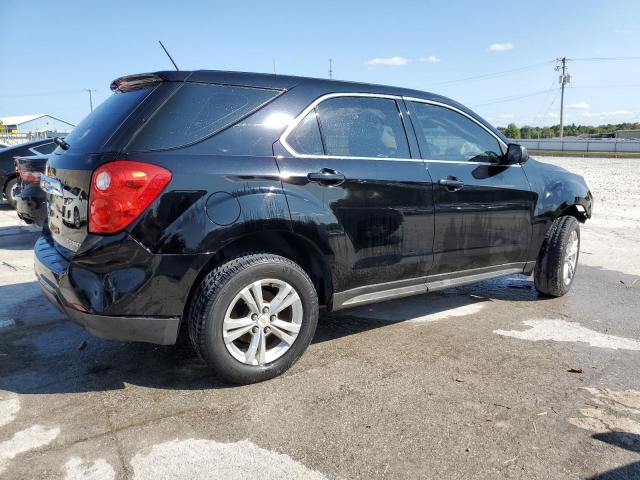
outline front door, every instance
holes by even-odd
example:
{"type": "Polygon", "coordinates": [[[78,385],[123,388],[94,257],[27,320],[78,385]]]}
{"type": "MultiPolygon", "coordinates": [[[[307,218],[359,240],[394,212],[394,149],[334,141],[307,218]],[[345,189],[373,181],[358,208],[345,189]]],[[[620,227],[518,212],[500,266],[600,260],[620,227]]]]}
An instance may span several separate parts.
{"type": "Polygon", "coordinates": [[[434,263],[430,275],[448,274],[455,272],[473,274],[473,270],[518,268],[519,264],[527,261],[527,250],[530,242],[535,199],[521,165],[499,165],[507,147],[496,135],[478,121],[460,110],[436,102],[408,101],[422,156],[426,163],[434,183],[435,220],[434,263]]]}
{"type": "Polygon", "coordinates": [[[403,101],[396,97],[359,94],[331,94],[317,100],[305,110],[284,135],[280,146],[276,145],[276,155],[295,230],[307,236],[316,235],[327,241],[327,249],[334,259],[332,267],[335,293],[367,285],[418,279],[426,275],[431,265],[434,221],[431,179],[418,153],[415,139],[407,136],[402,111],[403,101]]]}

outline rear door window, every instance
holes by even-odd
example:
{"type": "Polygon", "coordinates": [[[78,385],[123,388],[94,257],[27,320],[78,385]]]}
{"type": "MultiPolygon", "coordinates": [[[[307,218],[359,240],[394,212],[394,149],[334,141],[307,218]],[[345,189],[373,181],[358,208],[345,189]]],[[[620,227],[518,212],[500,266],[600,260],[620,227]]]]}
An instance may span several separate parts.
{"type": "Polygon", "coordinates": [[[232,86],[192,83],[186,83],[159,108],[137,134],[128,147],[132,150],[158,150],[183,146],[191,144],[210,136],[235,123],[276,97],[280,92],[276,90],[232,86]]]}
{"type": "Polygon", "coordinates": [[[317,107],[319,121],[326,154],[330,156],[380,158],[410,158],[409,146],[397,103],[394,99],[371,97],[352,97],[346,96],[331,98],[320,103],[317,107]]]}

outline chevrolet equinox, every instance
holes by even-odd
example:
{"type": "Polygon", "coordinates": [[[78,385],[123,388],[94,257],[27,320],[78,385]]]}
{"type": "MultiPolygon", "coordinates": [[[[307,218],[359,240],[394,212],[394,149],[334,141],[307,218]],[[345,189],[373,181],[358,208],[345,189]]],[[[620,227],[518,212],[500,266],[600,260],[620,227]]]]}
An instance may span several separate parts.
{"type": "Polygon", "coordinates": [[[580,244],[579,223],[591,217],[592,197],[584,179],[563,169],[531,159],[524,147],[514,144],[475,113],[448,98],[419,91],[384,86],[277,75],[212,71],[174,71],[126,76],[112,82],[113,94],[63,139],[59,139],[40,182],[47,195],[47,222],[35,246],[35,270],[45,294],[71,318],[94,335],[119,340],[172,344],[184,333],[203,360],[229,382],[248,383],[269,379],[285,371],[300,357],[313,338],[320,308],[336,310],[458,286],[509,274],[533,274],[536,288],[543,296],[565,295],[574,280],[580,244]]]}

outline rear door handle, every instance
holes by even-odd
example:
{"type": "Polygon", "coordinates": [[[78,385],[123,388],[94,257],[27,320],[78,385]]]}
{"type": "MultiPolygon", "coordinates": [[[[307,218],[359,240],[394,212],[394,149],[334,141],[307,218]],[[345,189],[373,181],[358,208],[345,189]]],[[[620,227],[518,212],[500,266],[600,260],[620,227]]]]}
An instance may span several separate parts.
{"type": "Polygon", "coordinates": [[[448,177],[445,179],[440,179],[437,184],[444,186],[448,190],[453,192],[461,190],[464,186],[464,182],[454,177],[448,177]]]}
{"type": "Polygon", "coordinates": [[[318,183],[322,185],[326,185],[330,186],[335,185],[339,185],[345,181],[345,175],[335,170],[327,168],[323,168],[321,171],[308,173],[307,177],[309,181],[318,183]]]}

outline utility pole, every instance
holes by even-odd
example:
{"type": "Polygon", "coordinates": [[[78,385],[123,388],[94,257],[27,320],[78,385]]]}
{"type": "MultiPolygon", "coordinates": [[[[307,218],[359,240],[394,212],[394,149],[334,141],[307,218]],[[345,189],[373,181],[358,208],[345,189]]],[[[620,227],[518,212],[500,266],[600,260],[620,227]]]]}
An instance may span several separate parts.
{"type": "Polygon", "coordinates": [[[571,82],[571,76],[567,74],[567,57],[563,57],[556,60],[561,63],[556,66],[555,70],[562,72],[559,78],[559,82],[561,85],[560,117],[560,138],[562,141],[563,135],[563,124],[564,102],[564,96],[565,86],[571,82]]]}
{"type": "Polygon", "coordinates": [[[90,89],[84,89],[85,91],[89,93],[89,97],[90,109],[91,113],[93,111],[92,94],[92,92],[96,92],[96,90],[90,89]]]}
{"type": "Polygon", "coordinates": [[[333,77],[332,60],[332,58],[331,58],[327,61],[329,61],[329,72],[328,70],[329,79],[332,79],[333,77]]]}

